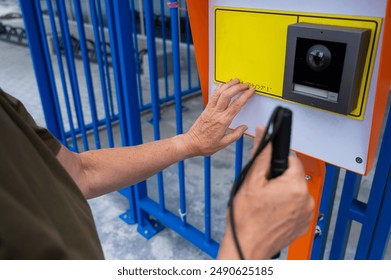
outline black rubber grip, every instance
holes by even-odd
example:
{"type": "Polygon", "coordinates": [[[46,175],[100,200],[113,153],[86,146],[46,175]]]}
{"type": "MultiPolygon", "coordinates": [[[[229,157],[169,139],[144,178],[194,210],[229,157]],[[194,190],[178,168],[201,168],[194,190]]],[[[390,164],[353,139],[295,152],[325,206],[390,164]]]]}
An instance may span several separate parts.
{"type": "Polygon", "coordinates": [[[292,112],[288,109],[282,107],[282,117],[281,124],[272,142],[272,156],[270,170],[270,178],[275,178],[279,176],[287,169],[288,165],[288,160],[290,149],[291,128],[292,120],[292,112]]]}
{"type": "MultiPolygon", "coordinates": [[[[292,122],[292,113],[289,109],[281,108],[282,112],[280,112],[281,116],[281,123],[279,128],[272,142],[272,154],[269,179],[271,179],[279,176],[284,173],[288,166],[288,161],[290,149],[291,128],[292,122]]],[[[280,257],[280,252],[279,252],[271,258],[276,259],[280,257]]]]}

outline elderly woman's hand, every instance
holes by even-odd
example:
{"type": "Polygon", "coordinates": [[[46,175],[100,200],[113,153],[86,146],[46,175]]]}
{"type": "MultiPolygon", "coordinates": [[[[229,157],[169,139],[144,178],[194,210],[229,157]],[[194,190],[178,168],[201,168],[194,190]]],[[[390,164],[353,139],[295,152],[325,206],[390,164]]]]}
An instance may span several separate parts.
{"type": "Polygon", "coordinates": [[[202,156],[210,155],[229,145],[240,138],[246,130],[248,126],[241,125],[230,132],[226,132],[233,119],[255,92],[254,88],[249,88],[247,83],[240,83],[239,79],[235,79],[225,84],[219,84],[210,99],[204,111],[185,135],[187,139],[186,143],[191,155],[195,156],[204,155],[202,156]],[[232,98],[239,94],[239,96],[232,101],[232,98]]]}

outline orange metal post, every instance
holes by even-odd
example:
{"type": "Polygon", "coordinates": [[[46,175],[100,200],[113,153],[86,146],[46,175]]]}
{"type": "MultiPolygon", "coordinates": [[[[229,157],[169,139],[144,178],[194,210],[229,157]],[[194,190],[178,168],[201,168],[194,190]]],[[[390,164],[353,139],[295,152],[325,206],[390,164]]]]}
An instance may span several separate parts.
{"type": "Polygon", "coordinates": [[[319,210],[324,182],[325,175],[326,171],[326,167],[324,162],[314,158],[301,154],[297,153],[298,158],[300,159],[303,164],[306,176],[309,191],[315,201],[314,215],[309,229],[306,234],[295,241],[289,246],[288,251],[287,259],[297,260],[301,260],[310,259],[315,232],[316,225],[318,220],[319,210]]]}
{"type": "Polygon", "coordinates": [[[198,70],[200,78],[202,93],[205,106],[208,100],[208,81],[209,69],[208,65],[209,61],[209,33],[208,0],[186,0],[188,10],[189,18],[192,30],[192,34],[195,51],[198,70]]]}
{"type": "Polygon", "coordinates": [[[391,45],[391,1],[389,0],[387,4],[386,14],[383,22],[384,26],[383,32],[384,32],[382,45],[381,48],[379,72],[377,81],[377,85],[375,101],[370,140],[368,151],[367,173],[371,170],[375,159],[377,149],[384,117],[386,110],[387,100],[390,92],[391,78],[391,51],[390,53],[391,45]]]}

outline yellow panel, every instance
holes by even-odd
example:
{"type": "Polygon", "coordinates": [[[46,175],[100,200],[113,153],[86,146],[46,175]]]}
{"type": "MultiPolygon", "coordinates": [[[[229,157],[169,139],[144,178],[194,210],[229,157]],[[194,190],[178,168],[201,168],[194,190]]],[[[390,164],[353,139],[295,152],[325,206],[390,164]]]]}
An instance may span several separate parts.
{"type": "Polygon", "coordinates": [[[371,29],[371,36],[357,108],[349,116],[359,120],[363,119],[376,52],[382,19],[378,18],[357,17],[338,15],[299,13],[245,9],[235,9],[224,7],[215,7],[215,68],[214,79],[216,83],[225,82],[237,77],[244,82],[248,82],[257,89],[257,93],[282,99],[287,33],[287,26],[298,22],[303,22],[351,27],[358,27],[371,29]]]}
{"type": "Polygon", "coordinates": [[[286,29],[288,25],[297,23],[297,16],[289,16],[277,14],[266,13],[237,10],[227,10],[217,8],[215,12],[215,82],[226,82],[236,77],[242,81],[249,82],[256,88],[257,92],[282,97],[282,92],[283,86],[286,43],[286,29]]]}

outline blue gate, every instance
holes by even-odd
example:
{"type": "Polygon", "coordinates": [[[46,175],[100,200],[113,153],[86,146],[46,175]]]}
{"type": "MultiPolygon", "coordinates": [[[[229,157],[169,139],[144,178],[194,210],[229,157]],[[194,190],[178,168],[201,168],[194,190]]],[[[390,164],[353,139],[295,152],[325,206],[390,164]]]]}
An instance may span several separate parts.
{"type": "MultiPolygon", "coordinates": [[[[76,152],[96,148],[135,145],[143,143],[142,115],[147,111],[152,111],[152,117],[149,121],[153,128],[153,140],[158,140],[165,131],[161,131],[162,107],[175,106],[173,135],[183,133],[186,120],[186,109],[181,102],[186,95],[199,93],[200,87],[196,70],[190,30],[184,1],[169,1],[176,4],[167,6],[166,0],[117,0],[62,1],[58,0],[20,0],[32,58],[48,128],[70,149],[76,152]],[[119,125],[119,137],[114,131],[119,125]]],[[[163,225],[173,230],[212,257],[216,257],[222,230],[212,228],[212,180],[221,180],[228,185],[239,172],[251,146],[246,136],[239,140],[235,147],[223,151],[225,161],[232,161],[232,169],[228,168],[229,176],[215,179],[218,171],[226,167],[222,164],[214,164],[215,158],[196,159],[200,174],[197,178],[190,178],[184,162],[179,162],[170,175],[175,178],[168,184],[163,171],[155,175],[155,183],[143,182],[120,191],[129,200],[129,209],[120,217],[131,225],[137,223],[139,233],[148,238],[159,232],[163,225]],[[189,210],[189,198],[185,194],[190,180],[195,180],[202,193],[198,199],[203,202],[201,206],[189,210]],[[201,216],[202,223],[189,221],[192,214],[201,216]],[[174,209],[171,204],[179,206],[178,214],[174,209]],[[154,184],[156,192],[151,191],[150,184],[154,184]]],[[[352,221],[359,222],[362,226],[355,254],[356,259],[383,258],[387,247],[390,229],[391,181],[391,114],[385,128],[377,166],[367,203],[358,199],[361,177],[346,170],[344,179],[338,167],[327,166],[326,178],[321,205],[317,236],[314,242],[312,259],[326,259],[325,253],[330,246],[329,259],[344,259],[352,221]],[[338,186],[342,189],[333,238],[327,241],[338,186]],[[338,179],[344,183],[338,185],[338,179]]],[[[226,197],[218,197],[213,203],[219,205],[224,218],[226,197]]]]}

